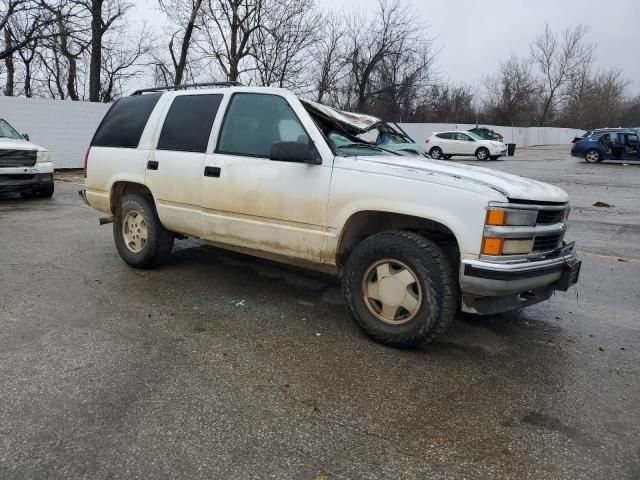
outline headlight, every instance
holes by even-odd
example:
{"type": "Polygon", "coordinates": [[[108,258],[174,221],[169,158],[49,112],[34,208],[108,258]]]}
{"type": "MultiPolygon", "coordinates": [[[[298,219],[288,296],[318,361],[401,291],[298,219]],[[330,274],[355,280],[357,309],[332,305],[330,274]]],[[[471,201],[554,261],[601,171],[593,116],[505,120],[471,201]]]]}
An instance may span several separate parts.
{"type": "Polygon", "coordinates": [[[49,152],[45,150],[39,150],[37,153],[37,162],[40,163],[44,163],[49,161],[49,152]]]}
{"type": "Polygon", "coordinates": [[[535,226],[537,221],[538,211],[534,210],[508,209],[492,207],[488,210],[485,224],[492,226],[535,226]]]}

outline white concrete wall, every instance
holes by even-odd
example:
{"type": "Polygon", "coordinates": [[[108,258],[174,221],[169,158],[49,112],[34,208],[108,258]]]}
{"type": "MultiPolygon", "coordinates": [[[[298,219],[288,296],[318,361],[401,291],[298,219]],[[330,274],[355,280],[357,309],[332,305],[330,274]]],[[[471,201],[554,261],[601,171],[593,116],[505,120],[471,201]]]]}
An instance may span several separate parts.
{"type": "Polygon", "coordinates": [[[29,134],[31,141],[49,150],[55,168],[82,168],[85,153],[97,127],[110,106],[107,104],[40,99],[32,99],[0,96],[0,118],[4,118],[20,132],[29,134]]]}
{"type": "MultiPolygon", "coordinates": [[[[0,118],[4,118],[22,133],[28,133],[33,142],[42,146],[50,151],[55,168],[81,168],[86,150],[97,127],[110,105],[97,103],[22,98],[0,96],[0,118]]],[[[526,128],[483,125],[496,131],[503,135],[506,143],[515,143],[519,147],[546,145],[568,145],[574,137],[583,135],[584,131],[565,128],[544,128],[532,127],[526,128]]],[[[402,123],[402,127],[420,146],[435,132],[450,130],[467,130],[476,126],[472,124],[452,124],[402,123]]]]}
{"type": "MultiPolygon", "coordinates": [[[[542,127],[512,127],[489,125],[482,124],[481,126],[489,128],[504,136],[505,143],[515,143],[518,148],[548,145],[568,145],[577,136],[582,136],[586,131],[576,129],[564,128],[542,127]]],[[[468,130],[475,127],[475,124],[446,124],[424,123],[403,123],[399,125],[420,145],[435,132],[439,132],[453,130],[468,130]]]]}

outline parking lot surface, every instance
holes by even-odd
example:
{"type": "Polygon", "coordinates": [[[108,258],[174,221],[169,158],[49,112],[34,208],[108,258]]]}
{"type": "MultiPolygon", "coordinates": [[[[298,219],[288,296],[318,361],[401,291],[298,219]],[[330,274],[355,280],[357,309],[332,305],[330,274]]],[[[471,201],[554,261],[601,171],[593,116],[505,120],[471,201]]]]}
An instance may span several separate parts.
{"type": "Polygon", "coordinates": [[[640,165],[586,164],[568,156],[565,147],[518,150],[516,157],[485,165],[554,183],[570,193],[573,207],[568,238],[577,241],[584,268],[579,286],[520,312],[476,319],[459,318],[441,340],[419,351],[400,351],[377,345],[360,333],[350,319],[336,279],[217,249],[191,240],[178,242],[172,261],[158,270],[140,272],[127,267],[116,254],[110,226],[98,227],[98,213],[83,205],[77,194],[83,180],[75,174],[59,175],[52,200],[24,200],[12,195],[0,196],[0,479],[109,478],[448,479],[467,478],[639,479],[640,473],[640,165]]]}

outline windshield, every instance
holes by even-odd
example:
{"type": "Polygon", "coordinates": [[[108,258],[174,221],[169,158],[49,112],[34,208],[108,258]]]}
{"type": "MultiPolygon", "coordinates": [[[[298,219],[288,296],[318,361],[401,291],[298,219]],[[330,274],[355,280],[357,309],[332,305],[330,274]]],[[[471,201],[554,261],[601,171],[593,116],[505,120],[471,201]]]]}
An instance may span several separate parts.
{"type": "Polygon", "coordinates": [[[329,134],[329,139],[333,144],[340,155],[350,157],[364,156],[381,155],[394,155],[399,156],[397,153],[379,146],[365,142],[354,137],[351,137],[339,132],[334,131],[329,134]]]}
{"type": "Polygon", "coordinates": [[[3,119],[0,119],[0,138],[23,139],[22,135],[19,134],[8,122],[3,119]]]}

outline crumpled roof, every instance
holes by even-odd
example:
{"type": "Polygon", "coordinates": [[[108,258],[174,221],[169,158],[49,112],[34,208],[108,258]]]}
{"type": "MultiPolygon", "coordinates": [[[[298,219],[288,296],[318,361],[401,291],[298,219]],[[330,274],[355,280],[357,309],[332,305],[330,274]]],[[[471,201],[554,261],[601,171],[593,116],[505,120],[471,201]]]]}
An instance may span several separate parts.
{"type": "Polygon", "coordinates": [[[341,111],[309,100],[301,99],[301,101],[305,107],[312,112],[333,123],[350,134],[357,135],[365,133],[375,128],[384,122],[380,119],[372,116],[361,114],[341,111]]]}

